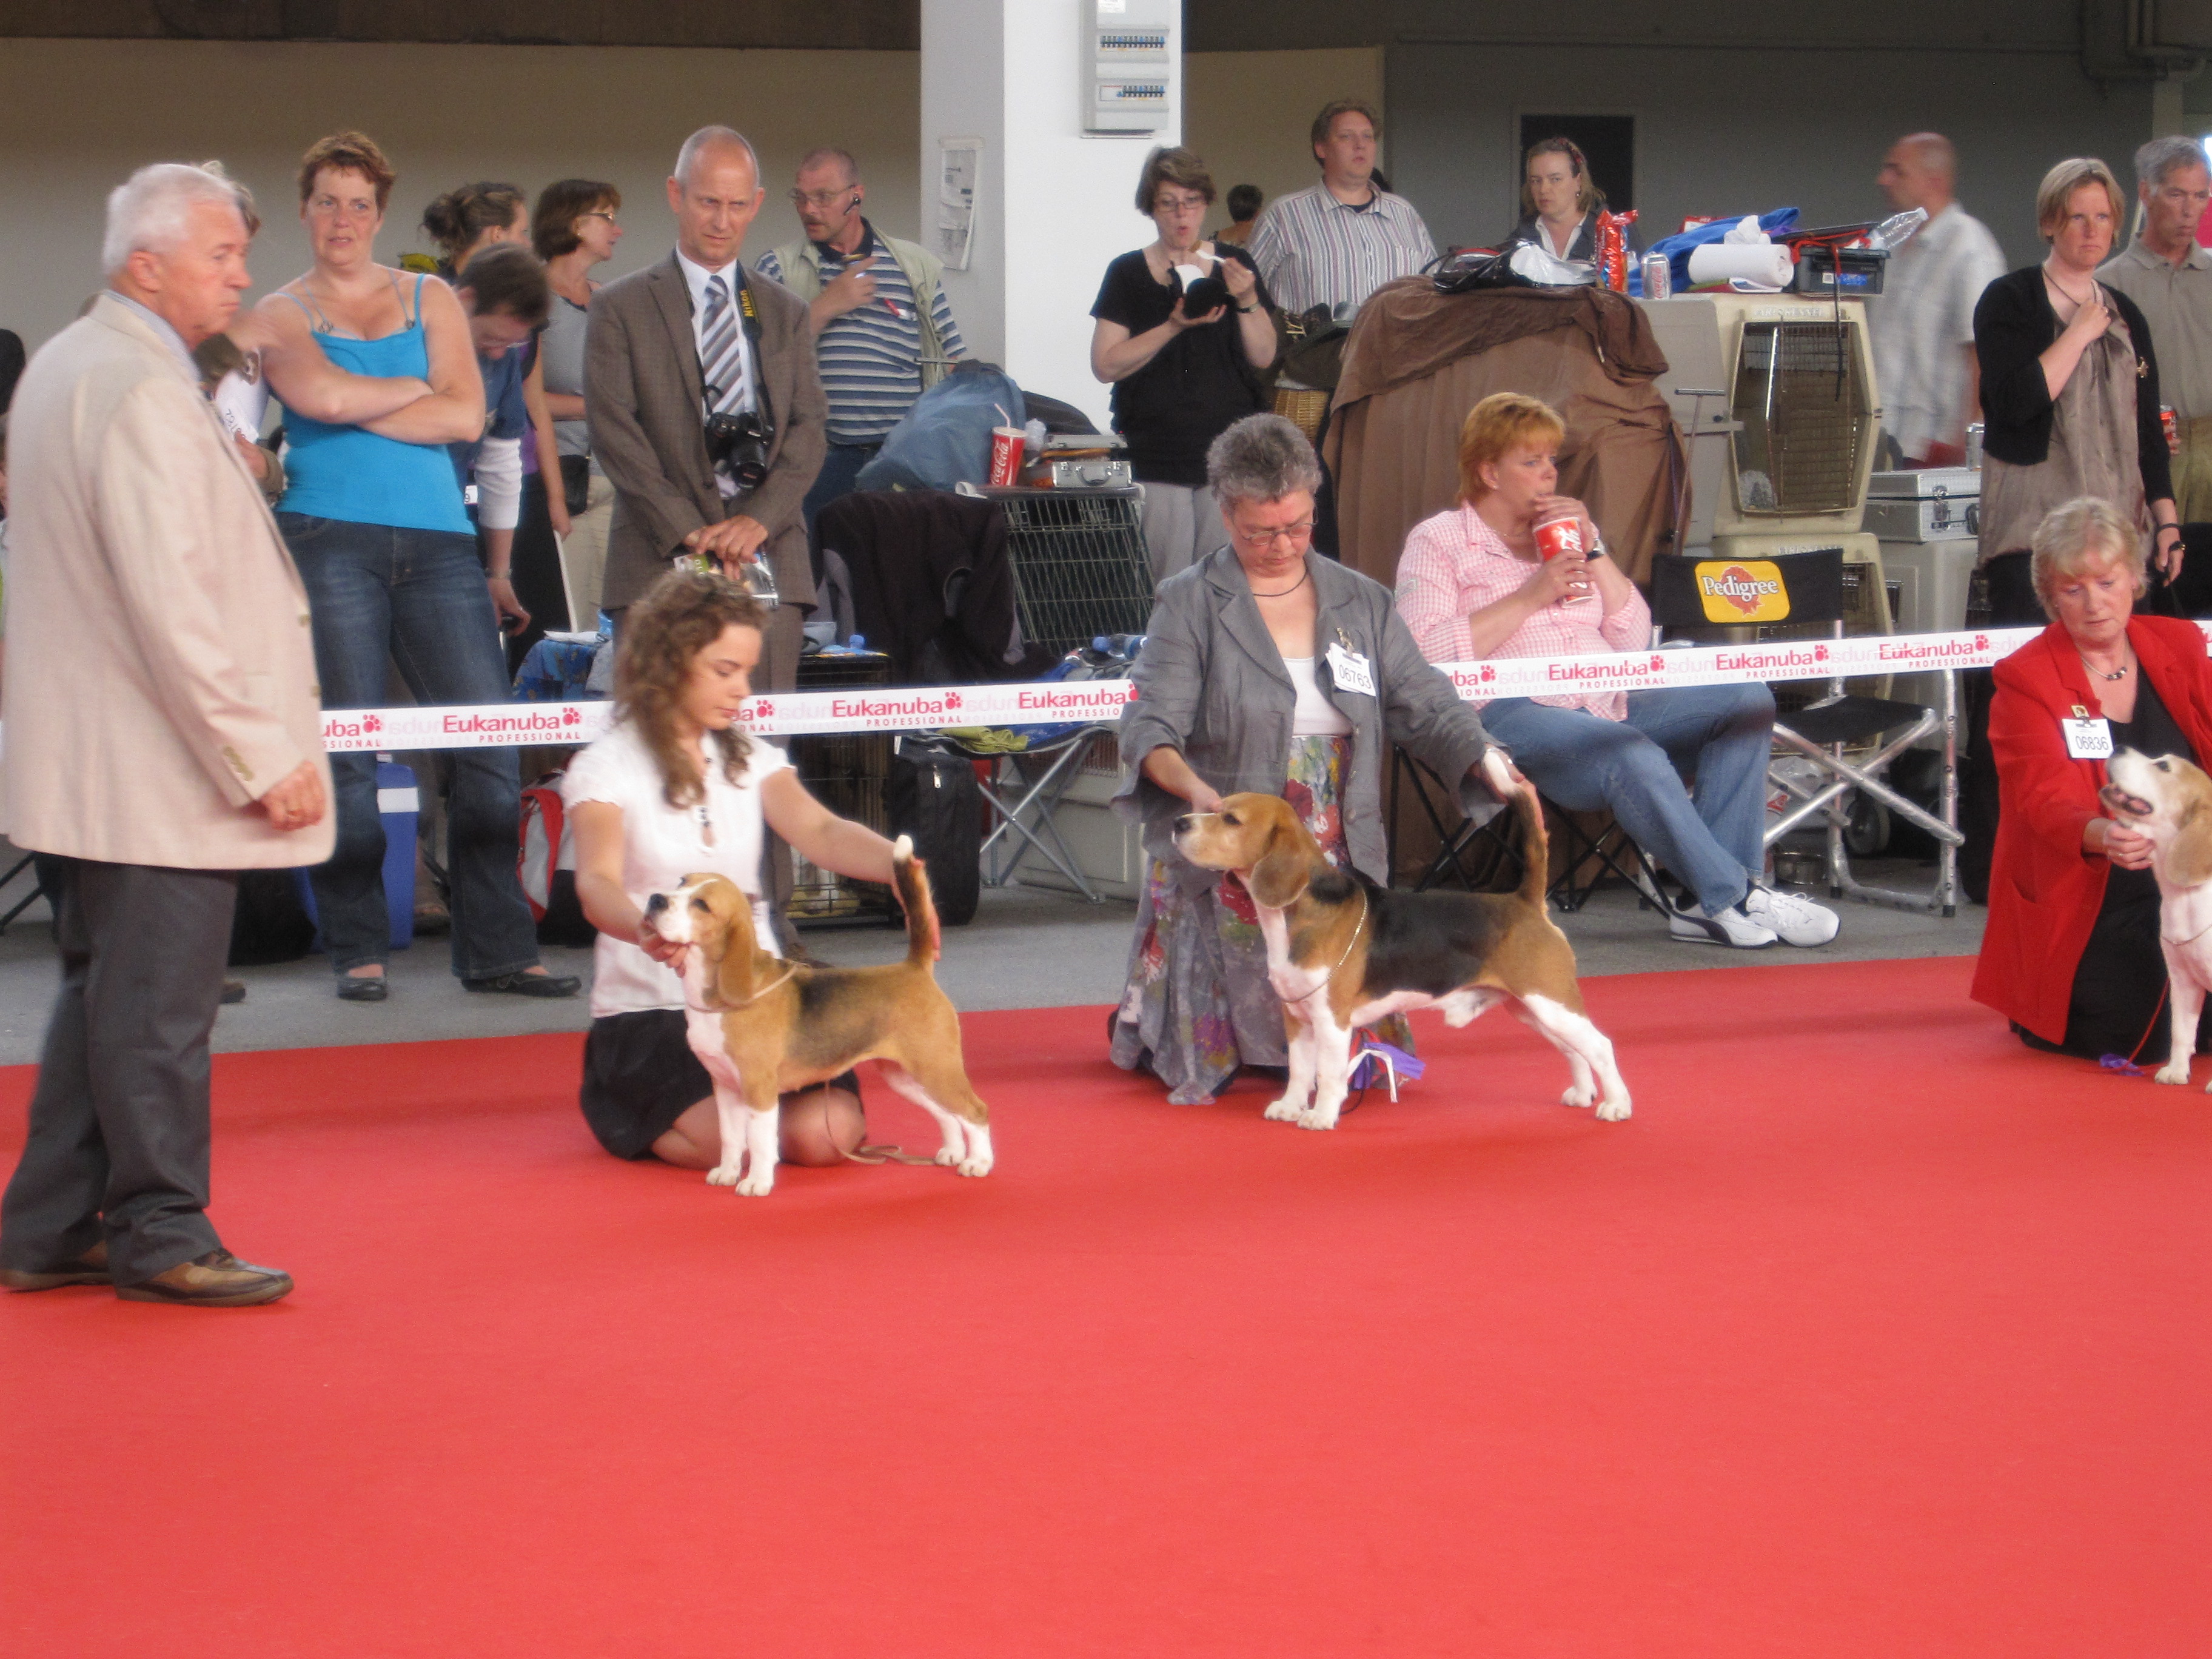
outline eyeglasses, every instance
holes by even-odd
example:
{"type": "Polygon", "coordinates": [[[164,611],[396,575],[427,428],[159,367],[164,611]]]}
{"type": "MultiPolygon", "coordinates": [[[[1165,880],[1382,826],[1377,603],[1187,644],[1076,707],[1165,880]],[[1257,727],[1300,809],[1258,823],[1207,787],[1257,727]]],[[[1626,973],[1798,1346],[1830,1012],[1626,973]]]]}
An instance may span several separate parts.
{"type": "Polygon", "coordinates": [[[1270,548],[1280,543],[1294,546],[1303,543],[1310,537],[1315,523],[1310,518],[1279,529],[1254,532],[1236,531],[1234,538],[1242,544],[1255,550],[1270,548]]]}
{"type": "Polygon", "coordinates": [[[608,211],[594,210],[584,212],[575,216],[579,220],[592,218],[602,219],[611,226],[616,226],[618,222],[616,214],[608,211]]]}
{"type": "Polygon", "coordinates": [[[2171,204],[2192,207],[2201,211],[2212,204],[2212,190],[2191,191],[2173,188],[2165,188],[2159,192],[2162,199],[2171,204]]]}
{"type": "Polygon", "coordinates": [[[807,191],[793,189],[788,192],[788,198],[795,206],[803,207],[810,206],[823,210],[831,208],[856,189],[856,185],[848,185],[835,190],[807,191]]]}

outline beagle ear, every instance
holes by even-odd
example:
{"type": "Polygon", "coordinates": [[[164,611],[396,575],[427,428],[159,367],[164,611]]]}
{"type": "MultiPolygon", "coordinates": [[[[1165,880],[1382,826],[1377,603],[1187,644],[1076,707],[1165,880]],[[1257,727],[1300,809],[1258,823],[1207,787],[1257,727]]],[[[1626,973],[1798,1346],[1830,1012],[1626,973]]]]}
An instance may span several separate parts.
{"type": "Polygon", "coordinates": [[[2212,880],[2212,802],[2205,785],[2191,779],[2191,799],[2180,814],[2179,825],[2166,860],[2168,878],[2178,887],[2195,887],[2212,880]]]}
{"type": "Polygon", "coordinates": [[[1257,902],[1273,909],[1287,908],[1304,895],[1311,879],[1312,851],[1301,826],[1286,809],[1276,816],[1263,854],[1245,878],[1248,890],[1257,902]]]}
{"type": "Polygon", "coordinates": [[[714,918],[712,939],[703,944],[713,974],[716,1000],[726,1008],[739,1007],[750,1001],[756,991],[755,944],[750,906],[742,892],[726,882],[714,887],[710,902],[714,918]]]}

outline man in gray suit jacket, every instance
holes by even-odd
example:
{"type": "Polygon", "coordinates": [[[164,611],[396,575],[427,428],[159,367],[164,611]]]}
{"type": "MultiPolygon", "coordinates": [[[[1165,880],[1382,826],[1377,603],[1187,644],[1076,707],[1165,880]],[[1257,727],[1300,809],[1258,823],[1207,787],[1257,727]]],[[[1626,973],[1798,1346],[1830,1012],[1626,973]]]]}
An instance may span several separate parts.
{"type": "Polygon", "coordinates": [[[759,559],[771,570],[781,603],[771,617],[757,689],[788,690],[794,684],[803,612],[816,604],[801,506],[824,457],[827,404],[818,378],[805,305],[777,283],[747,280],[740,256],[746,233],[764,199],[752,147],[731,128],[705,127],[685,142],[666,187],[678,243],[670,258],[605,285],[591,298],[586,337],[586,407],[593,453],[616,492],[604,585],[605,607],[617,617],[683,554],[706,553],[741,581],[744,566],[759,559]],[[736,420],[752,414],[770,426],[764,477],[749,489],[708,453],[706,424],[718,412],[736,420]]]}
{"type": "Polygon", "coordinates": [[[88,313],[40,349],[22,380],[11,416],[12,478],[4,763],[8,832],[18,846],[59,857],[55,931],[63,967],[21,1160],[0,1203],[0,1284],[19,1291],[112,1283],[122,1298],[232,1307],[275,1300],[293,1288],[287,1273],[241,1261],[223,1249],[210,1220],[210,1040],[231,931],[238,870],[318,865],[333,850],[307,596],[255,479],[202,389],[191,350],[226,325],[246,286],[246,232],[233,185],[193,167],[143,167],[110,197],[104,252],[108,286],[88,313]]]}

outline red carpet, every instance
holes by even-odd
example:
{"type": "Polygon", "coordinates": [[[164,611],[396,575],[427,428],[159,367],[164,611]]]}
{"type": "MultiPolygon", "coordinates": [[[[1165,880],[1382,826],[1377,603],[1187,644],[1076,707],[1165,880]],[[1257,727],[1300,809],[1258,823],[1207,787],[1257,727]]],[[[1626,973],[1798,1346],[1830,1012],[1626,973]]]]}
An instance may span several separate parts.
{"type": "MultiPolygon", "coordinates": [[[[1724,969],[1593,981],[1587,988],[1637,1097],[1634,1121],[1610,1127],[1553,1104],[1565,1069],[1528,1032],[1496,1014],[1460,1034],[1417,1020],[1432,1069],[1401,1107],[1371,1102],[1332,1136],[1261,1122],[1256,1086],[1186,1109],[1103,1064],[1097,1010],[981,1015],[967,1021],[972,1068],[999,1127],[1000,1172],[982,1182],[902,1167],[789,1171],[764,1203],[598,1153],[574,1111],[574,1038],[251,1054],[218,1060],[217,1221],[235,1249],[293,1269],[302,1289],[275,1309],[219,1314],[125,1304],[88,1290],[0,1298],[0,1650],[12,1656],[2196,1656],[2212,1650],[2212,1436],[2207,1433],[2212,1100],[2024,1051],[1965,995],[1966,961],[1724,969]]],[[[926,1121],[876,1085],[875,1127],[926,1147],[926,1121]]],[[[10,1163],[30,1078],[0,1073],[10,1163]]]]}

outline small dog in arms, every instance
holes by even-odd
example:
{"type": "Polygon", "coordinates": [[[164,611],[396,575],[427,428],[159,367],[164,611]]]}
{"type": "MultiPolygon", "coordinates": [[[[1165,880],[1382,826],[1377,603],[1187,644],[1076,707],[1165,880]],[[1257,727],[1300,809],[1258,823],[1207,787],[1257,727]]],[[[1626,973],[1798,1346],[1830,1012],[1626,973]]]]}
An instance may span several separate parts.
{"type": "Polygon", "coordinates": [[[1241,793],[1224,799],[1218,812],[1187,814],[1176,819],[1175,845],[1194,865],[1235,872],[1251,893],[1265,942],[1271,982],[1283,1004],[1288,1029],[1289,1085],[1264,1116],[1318,1130],[1335,1127],[1347,1090],[1352,1031],[1397,1012],[1436,1007],[1457,1028],[1502,1001],[1566,1057],[1572,1079],[1561,1101],[1610,1121],[1628,1118],[1632,1108],[1609,1041],[1584,1014],[1571,946],[1547,912],[1547,840],[1534,787],[1514,787],[1497,750],[1484,756],[1485,774],[1501,799],[1510,799],[1523,826],[1523,881],[1512,894],[1408,893],[1382,889],[1332,865],[1285,800],[1268,794],[1241,793]]]}
{"type": "Polygon", "coordinates": [[[2117,820],[2138,829],[2153,844],[2152,869],[2160,892],[2160,940],[2169,975],[2170,1045],[2168,1062],[2154,1074],[2157,1083],[2189,1084],[2200,1015],[2208,989],[2212,987],[2212,777],[2187,760],[2171,756],[2152,758],[2124,746],[2111,760],[2100,799],[2117,820]]]}
{"type": "Polygon", "coordinates": [[[673,891],[652,894],[644,907],[644,925],[666,941],[688,946],[682,957],[689,1043],[712,1079],[722,1140],[722,1159],[706,1180],[755,1197],[771,1192],[779,1157],[779,1095],[835,1078],[863,1059],[875,1059],[885,1084],[936,1118],[944,1138],[935,1160],[971,1177],[988,1175],[994,1161],[987,1109],[964,1073],[958,1014],[933,976],[939,929],[925,871],[905,836],[894,843],[895,879],[906,915],[909,949],[903,963],[866,969],[836,969],[791,963],[758,948],[750,900],[736,884],[719,874],[691,874],[673,891]]]}

